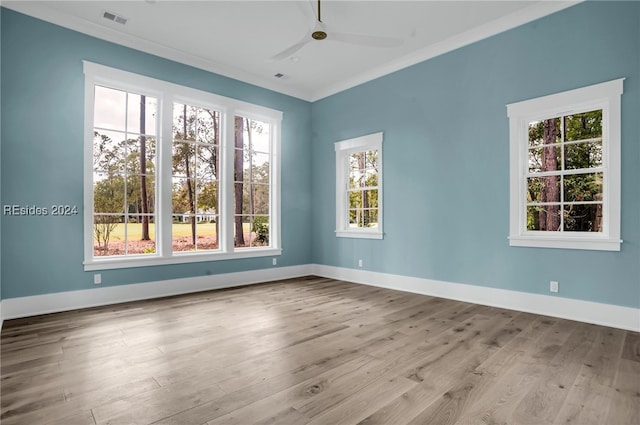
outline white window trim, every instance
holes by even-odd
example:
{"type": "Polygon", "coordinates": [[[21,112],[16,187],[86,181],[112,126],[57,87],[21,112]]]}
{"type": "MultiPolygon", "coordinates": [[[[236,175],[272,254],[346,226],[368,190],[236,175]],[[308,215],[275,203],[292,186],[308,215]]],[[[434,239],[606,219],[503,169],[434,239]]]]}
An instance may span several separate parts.
{"type": "Polygon", "coordinates": [[[620,238],[621,184],[620,158],[621,132],[621,99],[624,77],[616,80],[507,105],[508,116],[510,123],[510,233],[509,240],[510,246],[619,251],[622,242],[620,238]],[[606,174],[603,190],[603,231],[596,233],[527,231],[526,226],[526,198],[525,175],[528,169],[527,155],[528,143],[528,126],[529,122],[596,109],[603,109],[603,163],[602,168],[606,174]]]}
{"type": "MultiPolygon", "coordinates": [[[[83,61],[85,78],[84,157],[84,265],[85,271],[235,259],[281,255],[280,182],[280,130],[283,113],[279,111],[253,104],[89,62],[83,61]],[[270,237],[270,247],[234,248],[233,235],[233,219],[226,219],[220,229],[219,242],[220,249],[214,251],[190,252],[172,252],[171,235],[171,194],[167,193],[171,185],[171,172],[158,172],[159,180],[155,183],[165,190],[157,191],[156,204],[157,219],[156,238],[157,253],[153,254],[112,257],[93,257],[93,143],[94,89],[95,84],[144,94],[158,99],[157,142],[158,146],[157,167],[162,170],[171,170],[172,116],[172,107],[174,102],[197,105],[221,111],[221,149],[227,149],[230,154],[222,155],[221,171],[222,181],[233,182],[234,116],[238,115],[269,123],[271,140],[270,237]]],[[[221,186],[220,216],[233,217],[233,190],[227,183],[221,186]]]]}
{"type": "Polygon", "coordinates": [[[375,239],[382,239],[384,234],[383,229],[383,168],[382,151],[383,133],[379,132],[335,143],[336,161],[336,237],[375,239]],[[377,150],[379,167],[378,174],[378,226],[375,228],[350,228],[348,218],[348,209],[347,192],[349,171],[348,166],[348,158],[351,153],[368,150],[377,150]]]}

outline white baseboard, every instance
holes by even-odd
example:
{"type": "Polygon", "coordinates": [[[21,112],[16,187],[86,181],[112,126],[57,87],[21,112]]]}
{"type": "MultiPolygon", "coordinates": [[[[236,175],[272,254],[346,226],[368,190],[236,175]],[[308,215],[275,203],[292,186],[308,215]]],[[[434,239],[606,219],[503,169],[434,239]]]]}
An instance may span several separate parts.
{"type": "Polygon", "coordinates": [[[345,268],[313,264],[312,269],[313,274],[320,276],[380,287],[456,300],[478,304],[532,313],[634,331],[640,331],[640,309],[552,296],[536,294],[434,280],[345,268]]]}
{"type": "Polygon", "coordinates": [[[2,305],[1,319],[10,319],[106,305],[210,290],[261,283],[271,281],[306,276],[312,274],[312,265],[299,265],[301,266],[280,267],[224,274],[202,276],[126,285],[88,289],[15,298],[8,298],[1,301],[2,305]]]}
{"type": "Polygon", "coordinates": [[[640,309],[565,298],[434,280],[345,268],[313,264],[213,275],[90,289],[6,299],[0,301],[0,330],[3,320],[78,309],[224,288],[248,285],[276,280],[312,275],[409,292],[532,313],[635,331],[640,331],[640,309]]]}

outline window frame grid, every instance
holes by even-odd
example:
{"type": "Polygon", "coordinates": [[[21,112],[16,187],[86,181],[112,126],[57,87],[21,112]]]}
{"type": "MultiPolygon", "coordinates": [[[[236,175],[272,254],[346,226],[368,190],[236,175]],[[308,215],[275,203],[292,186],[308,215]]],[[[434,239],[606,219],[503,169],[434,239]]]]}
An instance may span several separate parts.
{"type": "MultiPolygon", "coordinates": [[[[383,142],[383,131],[351,139],[336,142],[334,146],[336,154],[336,228],[335,233],[337,237],[373,239],[383,239],[384,234],[383,227],[383,154],[382,146],[383,142]],[[368,208],[368,210],[377,210],[378,216],[378,226],[369,228],[350,226],[350,204],[349,193],[356,191],[370,190],[370,186],[354,188],[349,187],[349,179],[351,170],[350,165],[350,155],[354,153],[372,151],[377,151],[378,160],[377,177],[378,204],[378,208],[368,208]]],[[[369,168],[365,166],[365,171],[369,168]]]]}
{"type": "Polygon", "coordinates": [[[566,169],[565,146],[577,145],[600,141],[604,153],[605,145],[604,129],[607,124],[604,118],[605,108],[597,108],[590,111],[575,111],[544,119],[560,119],[560,141],[552,144],[542,144],[531,147],[527,142],[527,158],[532,150],[538,149],[542,150],[547,147],[560,148],[560,169],[552,171],[536,172],[530,172],[528,162],[524,168],[524,182],[525,192],[528,187],[528,179],[555,176],[559,177],[560,202],[528,202],[525,195],[524,224],[525,234],[552,234],[557,233],[565,235],[598,234],[604,232],[606,220],[601,223],[602,230],[598,232],[577,232],[564,230],[565,224],[564,207],[574,205],[603,205],[604,209],[605,186],[608,179],[607,167],[603,164],[597,167],[573,169],[566,169]],[[573,175],[599,174],[603,174],[603,199],[599,201],[567,201],[565,195],[565,177],[573,175]],[[602,135],[598,137],[585,139],[566,141],[565,121],[568,116],[595,111],[602,111],[602,135]],[[543,207],[546,206],[559,206],[560,220],[559,231],[527,230],[527,208],[532,207],[543,207]]]}
{"type": "Polygon", "coordinates": [[[281,255],[280,200],[280,130],[283,114],[279,111],[180,85],[89,62],[83,61],[85,95],[84,100],[84,231],[84,271],[186,263],[281,255]],[[172,251],[172,211],[171,184],[173,175],[172,164],[172,132],[173,106],[176,102],[218,111],[220,115],[219,151],[221,156],[218,182],[233,182],[233,116],[238,115],[265,122],[270,124],[270,190],[269,197],[270,247],[251,247],[240,250],[233,248],[233,199],[228,200],[229,195],[233,196],[233,184],[221,184],[218,216],[221,223],[218,238],[219,250],[193,251],[186,252],[172,251]],[[93,156],[94,88],[97,85],[157,98],[157,112],[155,141],[156,145],[155,195],[155,254],[97,257],[93,256],[93,156]]]}
{"type": "MultiPolygon", "coordinates": [[[[622,241],[620,237],[620,144],[621,99],[624,78],[621,78],[593,85],[507,105],[509,121],[510,149],[510,223],[509,246],[619,251],[622,241]],[[531,122],[555,118],[602,109],[602,167],[588,169],[592,173],[602,172],[605,177],[603,183],[603,204],[602,232],[546,231],[527,231],[527,179],[529,175],[529,154],[528,127],[531,122]]],[[[562,165],[564,169],[564,149],[562,149],[562,165]]],[[[580,174],[565,171],[562,175],[580,174]]],[[[549,175],[559,175],[551,171],[549,175]]],[[[541,173],[536,177],[542,177],[541,173]]]]}

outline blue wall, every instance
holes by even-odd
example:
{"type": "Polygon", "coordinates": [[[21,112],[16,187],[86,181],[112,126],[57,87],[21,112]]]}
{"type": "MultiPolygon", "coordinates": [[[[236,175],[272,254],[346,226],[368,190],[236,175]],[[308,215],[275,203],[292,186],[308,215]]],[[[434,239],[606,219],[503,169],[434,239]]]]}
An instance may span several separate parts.
{"type": "MultiPolygon", "coordinates": [[[[83,205],[83,147],[84,83],[82,59],[215,93],[283,111],[282,134],[282,238],[283,254],[278,260],[279,267],[312,262],[308,236],[308,218],[310,214],[310,106],[307,102],[77,33],[6,9],[2,9],[1,60],[2,91],[1,110],[2,161],[1,165],[2,205],[33,205],[48,207],[53,204],[83,205]]],[[[2,217],[2,297],[7,298],[91,288],[93,273],[83,271],[83,218],[79,215],[74,217],[2,217]]],[[[104,286],[249,270],[271,267],[271,258],[250,259],[101,271],[104,286]]]]}
{"type": "MultiPolygon", "coordinates": [[[[548,294],[548,280],[560,281],[560,296],[640,308],[640,2],[605,3],[587,2],[311,104],[244,83],[96,39],[2,8],[1,203],[45,206],[55,203],[82,205],[83,59],[278,109],[284,112],[282,147],[283,254],[278,265],[321,264],[355,268],[359,258],[367,270],[528,292],[548,294]],[[623,99],[622,252],[604,252],[508,247],[509,146],[506,107],[509,103],[618,78],[626,77],[623,99]],[[385,239],[379,241],[335,238],[335,211],[334,142],[384,130],[385,239]]],[[[83,272],[82,217],[67,218],[1,217],[1,295],[5,298],[92,288],[92,273],[83,272]]],[[[115,285],[271,267],[269,258],[102,271],[104,285],[115,285]]]]}
{"type": "Polygon", "coordinates": [[[560,281],[560,296],[640,308],[640,127],[640,2],[583,3],[547,17],[316,102],[312,105],[313,207],[312,220],[315,226],[313,256],[315,263],[354,268],[360,258],[367,270],[549,295],[549,280],[560,281]],[[622,136],[622,252],[607,252],[509,247],[509,148],[506,104],[622,77],[626,77],[623,97],[622,136]],[[335,180],[326,172],[335,168],[334,142],[345,139],[384,130],[384,240],[359,240],[334,237],[335,180]]]}

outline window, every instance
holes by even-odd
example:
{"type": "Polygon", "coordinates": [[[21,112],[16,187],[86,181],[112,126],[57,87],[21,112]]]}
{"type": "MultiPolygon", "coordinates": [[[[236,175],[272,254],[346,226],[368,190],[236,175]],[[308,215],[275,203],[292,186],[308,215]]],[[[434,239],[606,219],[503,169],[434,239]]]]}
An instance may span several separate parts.
{"type": "Polygon", "coordinates": [[[336,235],[340,237],[367,238],[381,239],[383,235],[382,226],[382,149],[383,133],[377,133],[335,143],[336,159],[336,205],[337,209],[336,224],[336,235]]]}
{"type": "Polygon", "coordinates": [[[85,61],[85,206],[85,254],[85,269],[90,270],[273,255],[280,255],[279,208],[279,130],[282,112],[90,63],[85,61]]]}
{"type": "Polygon", "coordinates": [[[623,78],[587,87],[507,105],[510,122],[510,246],[520,246],[606,250],[620,251],[620,102],[623,86],[623,78]]]}

